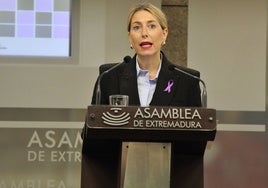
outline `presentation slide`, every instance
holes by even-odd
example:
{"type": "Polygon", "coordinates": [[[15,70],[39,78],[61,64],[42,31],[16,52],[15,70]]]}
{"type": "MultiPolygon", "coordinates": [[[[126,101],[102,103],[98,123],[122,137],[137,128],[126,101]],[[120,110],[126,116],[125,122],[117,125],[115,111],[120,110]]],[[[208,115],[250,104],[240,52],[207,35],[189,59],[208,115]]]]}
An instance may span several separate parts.
{"type": "Polygon", "coordinates": [[[0,56],[38,56],[61,57],[66,57],[70,56],[70,36],[71,0],[0,0],[0,56]]]}

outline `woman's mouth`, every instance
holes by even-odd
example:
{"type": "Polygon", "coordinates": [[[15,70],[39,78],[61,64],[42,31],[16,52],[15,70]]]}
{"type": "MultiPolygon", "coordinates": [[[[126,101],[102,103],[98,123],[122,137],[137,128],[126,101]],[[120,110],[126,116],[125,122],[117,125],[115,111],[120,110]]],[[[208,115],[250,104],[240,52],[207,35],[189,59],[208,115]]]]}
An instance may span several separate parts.
{"type": "Polygon", "coordinates": [[[152,43],[150,42],[141,42],[140,45],[142,48],[150,48],[152,45],[152,43]]]}

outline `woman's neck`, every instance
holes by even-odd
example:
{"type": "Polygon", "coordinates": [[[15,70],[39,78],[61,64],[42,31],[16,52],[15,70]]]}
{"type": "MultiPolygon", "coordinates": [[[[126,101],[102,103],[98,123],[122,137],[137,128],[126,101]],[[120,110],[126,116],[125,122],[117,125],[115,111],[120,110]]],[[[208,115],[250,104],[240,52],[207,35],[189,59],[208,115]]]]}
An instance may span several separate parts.
{"type": "Polygon", "coordinates": [[[161,59],[160,54],[156,54],[158,55],[150,56],[143,56],[137,55],[139,65],[142,70],[150,70],[148,71],[152,70],[152,71],[156,69],[157,71],[159,66],[159,65],[161,61],[161,59]]]}
{"type": "Polygon", "coordinates": [[[138,59],[139,67],[143,70],[147,70],[149,71],[149,75],[150,79],[156,78],[155,77],[157,73],[161,62],[161,58],[160,53],[159,55],[151,56],[139,56],[138,54],[138,59]]]}

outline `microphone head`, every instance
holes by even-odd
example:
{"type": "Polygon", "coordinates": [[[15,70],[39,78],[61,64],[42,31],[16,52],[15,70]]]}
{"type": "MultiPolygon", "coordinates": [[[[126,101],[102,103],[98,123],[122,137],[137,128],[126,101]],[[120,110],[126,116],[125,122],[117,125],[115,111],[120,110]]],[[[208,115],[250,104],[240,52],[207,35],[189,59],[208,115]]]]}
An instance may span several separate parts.
{"type": "Polygon", "coordinates": [[[169,70],[173,71],[175,69],[175,65],[169,65],[168,68],[169,70]]]}
{"type": "Polygon", "coordinates": [[[124,60],[125,63],[130,63],[132,60],[133,59],[129,56],[125,56],[123,60],[124,60]]]}

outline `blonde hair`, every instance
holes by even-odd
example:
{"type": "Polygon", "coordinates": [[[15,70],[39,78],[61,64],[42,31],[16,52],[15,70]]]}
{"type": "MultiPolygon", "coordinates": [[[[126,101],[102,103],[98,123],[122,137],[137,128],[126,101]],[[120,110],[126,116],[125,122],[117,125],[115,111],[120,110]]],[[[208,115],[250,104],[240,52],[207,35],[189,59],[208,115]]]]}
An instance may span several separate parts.
{"type": "Polygon", "coordinates": [[[136,12],[144,10],[145,11],[147,11],[157,18],[158,21],[162,29],[168,29],[168,25],[166,15],[158,8],[150,3],[143,3],[138,5],[131,10],[128,16],[127,25],[127,29],[129,33],[130,31],[131,23],[133,16],[136,12]]]}

